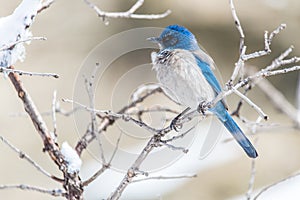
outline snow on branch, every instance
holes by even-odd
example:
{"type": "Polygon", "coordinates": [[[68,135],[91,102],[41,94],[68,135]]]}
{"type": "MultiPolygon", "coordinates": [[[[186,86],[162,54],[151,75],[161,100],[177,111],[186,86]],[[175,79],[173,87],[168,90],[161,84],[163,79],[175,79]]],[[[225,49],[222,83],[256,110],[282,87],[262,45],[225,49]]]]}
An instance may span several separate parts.
{"type": "Polygon", "coordinates": [[[64,157],[65,162],[66,160],[67,165],[67,169],[68,173],[74,174],[75,173],[79,173],[81,166],[82,162],[77,153],[67,142],[62,143],[61,152],[64,157]]]}
{"type": "Polygon", "coordinates": [[[16,91],[24,106],[24,108],[31,120],[42,140],[44,145],[44,151],[48,153],[53,162],[58,166],[59,170],[63,173],[63,181],[61,181],[62,179],[57,179],[58,182],[62,182],[67,194],[68,199],[81,199],[83,191],[80,179],[78,174],[73,172],[77,170],[79,165],[78,159],[75,163],[75,164],[69,160],[70,156],[75,157],[69,150],[65,155],[69,155],[67,158],[63,155],[59,146],[56,141],[55,135],[50,132],[46,124],[34,103],[29,94],[26,90],[22,83],[18,74],[14,73],[11,73],[8,75],[11,81],[14,86],[16,91]],[[70,168],[70,163],[72,164],[70,168]]]}
{"type": "Polygon", "coordinates": [[[0,48],[5,50],[0,51],[0,67],[8,67],[16,63],[18,60],[23,61],[25,58],[25,48],[23,43],[18,41],[26,41],[31,38],[32,34],[29,30],[30,27],[34,21],[36,15],[38,11],[41,7],[41,0],[23,0],[20,4],[15,10],[12,14],[6,17],[0,18],[0,48]],[[15,44],[6,49],[5,48],[11,44],[15,44]]]}

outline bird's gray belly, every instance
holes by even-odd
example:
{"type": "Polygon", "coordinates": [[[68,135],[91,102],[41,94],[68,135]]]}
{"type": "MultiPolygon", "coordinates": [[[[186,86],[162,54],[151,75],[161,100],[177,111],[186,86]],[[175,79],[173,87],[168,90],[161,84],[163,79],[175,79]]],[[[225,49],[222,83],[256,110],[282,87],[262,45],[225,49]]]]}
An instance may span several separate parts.
{"type": "Polygon", "coordinates": [[[204,102],[211,101],[214,97],[214,93],[212,89],[208,83],[205,79],[202,74],[200,75],[192,70],[186,70],[180,73],[174,70],[174,66],[170,66],[160,65],[157,71],[157,79],[161,84],[165,93],[172,99],[176,102],[193,109],[196,109],[201,102],[206,101],[204,102]],[[184,75],[181,73],[185,73],[184,75]]]}
{"type": "Polygon", "coordinates": [[[193,109],[197,108],[200,103],[204,101],[207,102],[213,100],[215,96],[215,93],[210,85],[202,73],[193,55],[188,51],[179,49],[171,51],[164,51],[158,54],[154,52],[151,54],[153,64],[153,68],[157,73],[157,79],[161,84],[163,89],[168,96],[175,101],[185,106],[189,107],[193,109]]]}

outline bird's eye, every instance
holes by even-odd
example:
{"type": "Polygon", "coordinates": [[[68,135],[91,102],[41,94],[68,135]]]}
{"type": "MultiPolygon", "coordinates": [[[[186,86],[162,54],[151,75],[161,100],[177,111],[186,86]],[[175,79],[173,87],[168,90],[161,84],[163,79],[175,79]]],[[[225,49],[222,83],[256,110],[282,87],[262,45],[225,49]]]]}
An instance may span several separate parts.
{"type": "Polygon", "coordinates": [[[163,38],[163,42],[167,42],[171,40],[171,36],[169,35],[164,37],[163,38]]]}
{"type": "Polygon", "coordinates": [[[168,35],[163,38],[163,43],[168,45],[169,47],[171,45],[172,46],[176,44],[178,42],[176,37],[175,37],[171,35],[168,35]]]}

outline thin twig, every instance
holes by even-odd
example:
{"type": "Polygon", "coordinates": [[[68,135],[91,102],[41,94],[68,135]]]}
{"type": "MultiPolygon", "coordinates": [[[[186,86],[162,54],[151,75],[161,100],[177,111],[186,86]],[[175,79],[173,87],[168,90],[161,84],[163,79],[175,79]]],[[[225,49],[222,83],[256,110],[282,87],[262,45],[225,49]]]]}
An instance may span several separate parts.
{"type": "MultiPolygon", "coordinates": [[[[233,116],[237,116],[239,119],[240,115],[240,111],[242,107],[243,103],[243,99],[240,99],[238,103],[237,108],[230,114],[233,116]]],[[[253,85],[249,83],[245,89],[245,90],[243,94],[245,96],[246,96],[248,92],[252,89],[253,85]]]]}
{"type": "Polygon", "coordinates": [[[154,107],[140,109],[138,110],[133,110],[126,113],[129,115],[135,115],[140,116],[146,113],[159,112],[168,112],[174,114],[179,114],[179,112],[173,109],[167,107],[157,106],[152,106],[154,107]]]}
{"type": "Polygon", "coordinates": [[[103,174],[104,171],[109,168],[109,165],[104,164],[97,172],[88,179],[82,183],[83,186],[87,186],[88,185],[92,182],[102,174],[103,174]]]}
{"type": "Polygon", "coordinates": [[[271,49],[270,46],[272,42],[272,40],[276,35],[280,33],[280,31],[286,28],[286,24],[280,24],[277,28],[268,35],[268,31],[265,31],[264,38],[264,42],[265,46],[263,50],[257,51],[253,53],[249,54],[247,54],[243,55],[243,60],[246,61],[250,59],[252,59],[260,57],[267,55],[271,53],[271,49]]]}
{"type": "Polygon", "coordinates": [[[299,172],[295,174],[285,178],[266,187],[261,190],[253,199],[253,200],[257,200],[262,194],[271,188],[279,184],[288,180],[296,177],[300,175],[300,172],[299,172]]]}
{"type": "Polygon", "coordinates": [[[102,164],[102,167],[93,175],[88,179],[87,180],[83,182],[83,186],[86,186],[92,182],[98,177],[107,169],[111,166],[111,163],[113,160],[119,147],[120,139],[121,141],[122,132],[120,132],[120,134],[117,140],[114,150],[110,159],[107,163],[102,164]]]}
{"type": "Polygon", "coordinates": [[[97,140],[100,152],[100,156],[101,160],[104,165],[106,164],[106,159],[105,159],[103,147],[102,142],[100,137],[100,133],[102,133],[97,130],[98,128],[98,126],[96,118],[96,113],[94,112],[95,108],[95,91],[94,87],[95,79],[97,73],[100,66],[99,63],[96,63],[96,65],[90,77],[89,78],[85,78],[85,82],[86,90],[88,94],[89,99],[89,103],[91,110],[90,109],[91,121],[91,134],[96,136],[96,140],[97,140]]]}
{"type": "Polygon", "coordinates": [[[137,0],[137,1],[128,11],[122,12],[107,12],[103,11],[98,7],[94,4],[88,0],[84,0],[85,3],[97,13],[97,15],[105,21],[107,17],[108,18],[121,18],[140,19],[150,19],[148,20],[159,19],[164,18],[170,14],[171,12],[172,11],[168,10],[163,13],[159,14],[135,14],[136,10],[142,6],[144,2],[144,0],[137,0]]]}
{"type": "Polygon", "coordinates": [[[31,120],[34,125],[44,144],[44,151],[46,151],[54,162],[62,172],[64,176],[64,188],[68,188],[67,192],[69,199],[81,198],[83,194],[83,190],[80,178],[78,174],[74,175],[67,172],[68,167],[66,163],[58,145],[51,135],[51,134],[46,125],[38,110],[35,105],[30,96],[27,92],[22,83],[18,74],[14,73],[11,73],[8,75],[17,92],[19,97],[22,101],[24,105],[25,110],[28,114],[30,116],[31,120]]]}
{"type": "Polygon", "coordinates": [[[183,147],[178,147],[163,141],[162,141],[159,143],[163,146],[165,146],[171,149],[172,150],[177,151],[181,151],[186,154],[187,152],[188,154],[188,149],[187,149],[183,147]]]}
{"type": "Polygon", "coordinates": [[[174,136],[169,139],[163,140],[161,140],[165,143],[171,142],[176,140],[182,138],[195,128],[195,126],[192,127],[186,131],[178,135],[174,136]]]}
{"type": "Polygon", "coordinates": [[[11,149],[15,152],[18,153],[20,158],[23,159],[24,159],[37,169],[40,172],[44,175],[56,181],[62,182],[63,180],[52,175],[45,170],[26,154],[13,145],[7,140],[2,136],[0,136],[0,140],[5,144],[11,149]]]}
{"type": "Polygon", "coordinates": [[[234,93],[236,94],[250,105],[254,110],[258,112],[258,113],[262,118],[266,120],[268,119],[268,115],[265,114],[262,109],[253,102],[247,97],[237,90],[233,88],[234,93]]]}
{"type": "MultiPolygon", "coordinates": [[[[116,113],[120,114],[125,113],[130,109],[138,105],[138,104],[143,102],[148,97],[157,93],[161,93],[162,91],[163,90],[159,87],[158,87],[148,91],[146,93],[140,96],[140,98],[136,99],[137,100],[131,102],[129,105],[125,106],[116,113]]],[[[78,142],[75,149],[79,155],[82,153],[83,149],[85,149],[88,145],[90,143],[95,139],[95,136],[93,135],[88,131],[87,131],[78,142]]],[[[98,131],[105,131],[108,127],[113,125],[115,123],[115,119],[113,118],[109,118],[96,115],[101,118],[102,118],[102,121],[99,126],[98,131]]]]}
{"type": "Polygon", "coordinates": [[[185,175],[169,176],[157,176],[149,177],[133,180],[132,183],[134,183],[150,180],[165,180],[180,179],[191,178],[195,178],[197,177],[196,173],[195,175],[185,175]]]}
{"type": "Polygon", "coordinates": [[[17,44],[29,42],[33,40],[47,40],[47,38],[43,37],[29,37],[29,38],[18,40],[14,42],[8,43],[10,44],[3,45],[0,49],[0,51],[3,51],[8,50],[14,48],[17,44]]]}
{"type": "Polygon", "coordinates": [[[147,144],[137,158],[133,164],[128,170],[122,181],[121,181],[119,185],[116,189],[108,198],[110,200],[115,200],[119,199],[122,194],[127,186],[132,182],[134,177],[136,176],[136,172],[134,171],[138,170],[143,161],[146,159],[149,154],[157,144],[158,140],[162,139],[157,135],[155,136],[151,137],[147,144]]]}
{"type": "Polygon", "coordinates": [[[47,77],[59,78],[59,75],[54,73],[46,73],[34,72],[30,72],[14,69],[4,67],[0,67],[0,72],[11,73],[16,73],[20,75],[38,76],[47,77]]]}
{"type": "Polygon", "coordinates": [[[0,189],[19,189],[23,190],[34,191],[45,194],[49,194],[49,195],[57,197],[62,196],[60,197],[65,197],[67,196],[66,192],[60,189],[53,189],[51,190],[38,187],[34,186],[24,185],[26,184],[21,184],[17,185],[0,185],[0,189]]]}
{"type": "Polygon", "coordinates": [[[108,163],[110,165],[112,162],[115,156],[118,149],[119,149],[119,145],[121,140],[122,134],[122,132],[120,132],[119,136],[116,142],[114,150],[108,163]]]}
{"type": "Polygon", "coordinates": [[[56,136],[57,126],[56,113],[57,97],[57,92],[56,89],[53,93],[52,108],[52,116],[53,128],[53,132],[56,136]]]}
{"type": "Polygon", "coordinates": [[[297,91],[297,95],[296,99],[297,103],[297,110],[298,108],[297,113],[297,123],[296,123],[298,128],[300,128],[300,72],[298,72],[298,80],[297,91]]]}
{"type": "Polygon", "coordinates": [[[152,127],[151,127],[145,123],[141,121],[135,119],[129,115],[128,114],[124,114],[114,113],[113,111],[109,110],[100,110],[94,109],[92,108],[75,101],[68,99],[63,99],[64,102],[72,103],[82,107],[83,108],[88,111],[91,112],[91,111],[97,113],[95,114],[99,114],[102,117],[108,117],[116,119],[121,119],[125,121],[125,122],[129,122],[129,121],[133,122],[137,125],[142,128],[144,128],[151,132],[156,133],[158,132],[158,130],[152,127]]]}
{"type": "MultiPolygon", "coordinates": [[[[59,104],[60,103],[57,103],[55,111],[56,113],[66,117],[69,117],[70,116],[79,110],[83,109],[82,108],[78,106],[68,111],[61,108],[59,104]]],[[[11,117],[28,117],[28,116],[26,112],[21,112],[19,113],[14,113],[8,115],[11,117]]],[[[51,111],[44,111],[46,112],[41,112],[41,116],[50,116],[52,117],[53,112],[51,111]]]]}
{"type": "Polygon", "coordinates": [[[294,58],[291,58],[295,60],[288,59],[290,60],[284,60],[292,51],[294,47],[292,46],[289,47],[289,48],[282,53],[275,59],[273,61],[271,64],[272,65],[267,66],[264,70],[265,71],[270,71],[278,68],[282,66],[282,65],[295,63],[298,62],[298,59],[294,58]]]}
{"type": "Polygon", "coordinates": [[[245,35],[239,19],[237,15],[236,11],[233,1],[234,0],[230,0],[229,2],[231,10],[232,15],[234,20],[234,22],[239,33],[240,37],[239,52],[240,54],[238,62],[235,65],[235,67],[232,75],[229,81],[228,81],[227,85],[231,85],[238,75],[238,74],[240,70],[244,65],[244,61],[241,59],[243,55],[244,55],[246,51],[245,40],[245,35]]]}
{"type": "Polygon", "coordinates": [[[247,190],[246,196],[247,200],[251,200],[251,198],[253,191],[255,181],[256,169],[256,160],[254,159],[252,159],[251,164],[251,172],[248,188],[248,192],[247,190]]]}
{"type": "MultiPolygon", "coordinates": [[[[273,105],[278,109],[292,120],[296,124],[300,123],[300,119],[298,119],[297,114],[297,110],[285,97],[281,92],[277,89],[266,79],[262,79],[255,83],[263,92],[268,98],[273,105]]],[[[257,73],[257,68],[253,66],[248,66],[246,72],[247,75],[252,76],[252,75],[257,73]]]]}
{"type": "Polygon", "coordinates": [[[39,13],[48,8],[54,3],[54,0],[48,0],[44,1],[41,5],[42,6],[38,9],[37,13],[39,13]]]}
{"type": "Polygon", "coordinates": [[[226,91],[224,91],[218,94],[216,98],[210,103],[211,106],[215,105],[217,102],[229,95],[233,93],[233,92],[241,87],[242,87],[249,83],[251,81],[260,78],[282,74],[283,74],[295,71],[300,70],[300,66],[294,66],[292,67],[279,70],[271,71],[266,71],[262,70],[253,75],[246,78],[242,81],[233,86],[232,88],[226,91]]]}
{"type": "Polygon", "coordinates": [[[237,15],[236,10],[234,5],[233,0],[230,0],[230,5],[231,11],[234,21],[235,24],[238,31],[240,35],[240,54],[242,53],[244,44],[245,36],[244,32],[241,25],[240,21],[237,15]]]}

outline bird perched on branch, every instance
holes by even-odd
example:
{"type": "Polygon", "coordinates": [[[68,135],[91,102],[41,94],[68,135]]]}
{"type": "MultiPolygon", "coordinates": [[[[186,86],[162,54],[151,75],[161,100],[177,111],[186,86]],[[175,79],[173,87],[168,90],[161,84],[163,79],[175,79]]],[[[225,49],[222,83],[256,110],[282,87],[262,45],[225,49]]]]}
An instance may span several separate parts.
{"type": "Polygon", "coordinates": [[[178,116],[172,121],[171,125],[176,131],[176,120],[189,109],[197,109],[205,114],[206,109],[201,109],[205,107],[219,119],[233,136],[249,157],[256,158],[258,155],[254,147],[227,111],[224,101],[222,100],[211,106],[209,104],[222,90],[218,81],[212,70],[214,67],[214,63],[211,57],[200,48],[194,35],[187,28],[177,25],[171,25],[166,27],[159,37],[148,38],[153,42],[158,43],[160,47],[159,53],[153,52],[151,56],[154,70],[156,71],[158,80],[162,85],[165,92],[170,98],[182,105],[189,107],[183,113],[178,116]]]}

